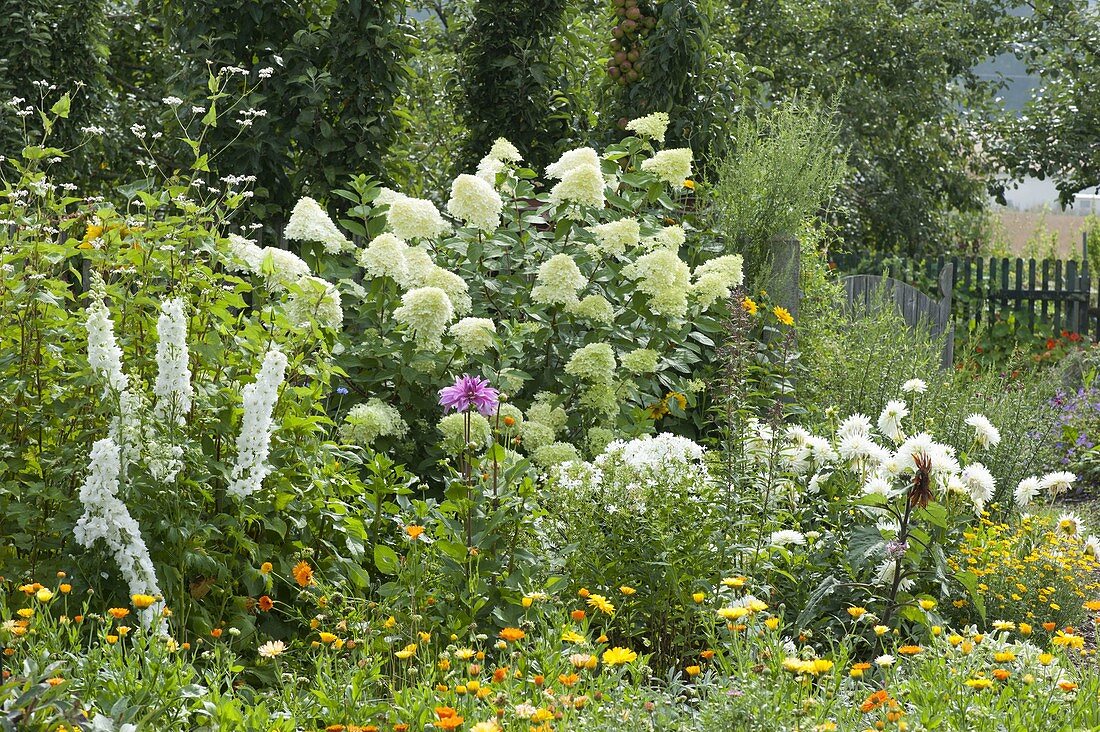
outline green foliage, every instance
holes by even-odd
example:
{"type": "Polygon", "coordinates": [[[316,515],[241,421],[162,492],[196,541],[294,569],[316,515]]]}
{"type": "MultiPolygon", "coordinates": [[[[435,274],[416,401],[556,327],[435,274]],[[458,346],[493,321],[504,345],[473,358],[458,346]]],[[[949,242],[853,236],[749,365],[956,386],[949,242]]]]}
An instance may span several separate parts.
{"type": "Polygon", "coordinates": [[[993,102],[998,82],[979,79],[973,70],[976,64],[1006,48],[1013,25],[1004,0],[954,0],[933,5],[877,0],[779,0],[775,2],[741,1],[729,9],[733,19],[722,36],[723,47],[744,53],[749,64],[771,69],[766,95],[775,101],[799,98],[835,108],[841,146],[847,150],[850,175],[831,208],[845,240],[852,246],[885,251],[915,252],[942,241],[941,217],[949,210],[976,211],[985,205],[986,186],[996,172],[987,159],[969,153],[980,139],[991,143],[988,134],[1000,111],[993,102]]]}
{"type": "Polygon", "coordinates": [[[837,118],[834,114],[818,109],[791,104],[775,108],[755,118],[742,117],[732,133],[733,149],[716,167],[717,180],[708,195],[714,209],[714,226],[742,252],[754,278],[763,278],[771,258],[771,238],[799,234],[804,222],[816,216],[830,199],[845,175],[843,154],[838,148],[837,118]]]}
{"type": "Polygon", "coordinates": [[[563,0],[537,0],[520,5],[510,0],[478,0],[463,38],[459,72],[465,94],[464,114],[469,136],[458,167],[463,172],[487,152],[496,138],[504,133],[523,150],[530,166],[539,169],[552,160],[561,139],[567,135],[569,115],[556,84],[559,71],[551,67],[551,43],[561,26],[567,3],[563,0]]]}

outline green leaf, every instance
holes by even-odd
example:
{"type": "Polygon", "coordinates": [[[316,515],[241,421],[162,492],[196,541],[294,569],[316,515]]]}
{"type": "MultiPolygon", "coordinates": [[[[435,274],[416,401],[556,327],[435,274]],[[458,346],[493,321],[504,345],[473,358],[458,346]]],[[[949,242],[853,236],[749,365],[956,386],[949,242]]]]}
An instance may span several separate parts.
{"type": "Polygon", "coordinates": [[[796,628],[804,628],[816,615],[819,607],[824,599],[830,595],[836,590],[840,583],[834,576],[830,575],[825,577],[815,590],[810,595],[805,605],[797,617],[794,626],[796,628]]]}
{"type": "Polygon", "coordinates": [[[202,119],[201,123],[205,126],[210,127],[217,127],[217,121],[216,102],[211,102],[209,109],[202,119]]]}
{"type": "Polygon", "coordinates": [[[70,111],[70,106],[71,102],[69,94],[65,92],[51,108],[52,113],[62,118],[68,118],[70,111]]]}
{"type": "Polygon", "coordinates": [[[375,565],[380,572],[384,574],[391,575],[396,574],[398,568],[399,562],[398,556],[394,550],[387,546],[380,544],[375,546],[374,551],[374,559],[375,565]]]}

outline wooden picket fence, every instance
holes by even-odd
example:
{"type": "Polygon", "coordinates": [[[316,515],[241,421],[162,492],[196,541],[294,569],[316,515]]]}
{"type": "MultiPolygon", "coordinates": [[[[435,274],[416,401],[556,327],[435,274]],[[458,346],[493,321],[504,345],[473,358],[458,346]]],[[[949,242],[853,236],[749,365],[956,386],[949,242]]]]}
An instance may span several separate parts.
{"type": "Polygon", "coordinates": [[[1064,332],[1076,333],[1100,342],[1100,303],[1092,289],[1092,280],[1086,257],[1080,262],[1071,260],[944,256],[919,260],[904,258],[866,257],[854,254],[830,254],[830,265],[844,275],[859,274],[884,275],[915,286],[927,292],[938,292],[938,278],[945,265],[952,264],[953,315],[956,322],[966,323],[973,320],[980,324],[990,324],[1011,314],[1033,333],[1058,335],[1064,332]]]}

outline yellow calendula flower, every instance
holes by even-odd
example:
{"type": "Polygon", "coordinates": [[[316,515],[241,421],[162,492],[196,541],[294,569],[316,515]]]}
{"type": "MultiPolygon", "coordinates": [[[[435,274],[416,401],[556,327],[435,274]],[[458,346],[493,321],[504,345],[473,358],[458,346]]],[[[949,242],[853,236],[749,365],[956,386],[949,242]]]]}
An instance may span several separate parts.
{"type": "Polygon", "coordinates": [[[626,596],[631,596],[636,593],[636,589],[627,585],[623,585],[618,588],[622,594],[626,596]]]}
{"type": "Polygon", "coordinates": [[[569,630],[564,632],[562,636],[562,641],[569,643],[578,644],[586,642],[587,639],[582,635],[574,631],[569,630]]]}
{"type": "Polygon", "coordinates": [[[402,660],[407,660],[411,658],[416,654],[417,646],[416,644],[409,644],[401,650],[394,653],[396,657],[402,660]]]}
{"type": "Polygon", "coordinates": [[[620,647],[615,647],[605,651],[602,655],[602,659],[605,664],[611,666],[621,665],[635,661],[638,655],[632,650],[620,647]]]}
{"type": "Polygon", "coordinates": [[[613,614],[615,610],[614,605],[603,596],[598,594],[590,594],[587,600],[587,604],[592,607],[597,609],[605,614],[609,615],[613,614]]]}
{"type": "Polygon", "coordinates": [[[741,607],[730,607],[717,610],[717,614],[722,618],[728,620],[734,620],[742,618],[750,614],[749,608],[741,607]]]}
{"type": "Polygon", "coordinates": [[[135,594],[131,596],[131,600],[135,608],[142,610],[149,608],[154,604],[155,600],[154,596],[143,594],[135,594]]]}
{"type": "Polygon", "coordinates": [[[853,606],[848,608],[847,609],[847,613],[854,619],[858,619],[862,617],[867,612],[866,608],[859,606],[853,606]]]}
{"type": "Polygon", "coordinates": [[[44,587],[36,591],[35,598],[41,603],[45,603],[52,599],[54,595],[52,591],[44,587]]]}
{"type": "Polygon", "coordinates": [[[772,617],[765,620],[765,625],[768,629],[772,630],[776,630],[778,627],[780,622],[779,618],[772,617]]]}

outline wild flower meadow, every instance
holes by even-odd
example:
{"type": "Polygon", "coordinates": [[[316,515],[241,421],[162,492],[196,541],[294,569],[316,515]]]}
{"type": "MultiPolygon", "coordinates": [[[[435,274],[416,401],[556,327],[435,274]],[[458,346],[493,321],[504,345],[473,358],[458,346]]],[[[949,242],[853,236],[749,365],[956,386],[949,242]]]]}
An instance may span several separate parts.
{"type": "Polygon", "coordinates": [[[1055,425],[998,423],[999,412],[944,408],[981,401],[976,380],[928,380],[904,359],[890,364],[861,403],[881,405],[868,413],[808,401],[805,380],[845,357],[842,342],[823,357],[822,322],[770,294],[721,230],[691,148],[663,145],[670,116],[659,111],[629,122],[612,143],[574,148],[536,170],[504,136],[432,199],[413,196],[361,175],[292,205],[276,244],[242,223],[254,180],[210,174],[207,134],[233,109],[226,73],[211,75],[205,113],[179,117],[179,134],[196,164],[108,198],[85,197],[51,175],[51,161],[75,153],[51,146],[49,132],[69,115],[68,95],[42,107],[46,136],[4,162],[0,242],[0,729],[62,730],[256,730],[543,732],[582,730],[1071,730],[1100,728],[1094,644],[1100,616],[1100,539],[1063,498],[1077,487],[1076,451],[1092,449],[1084,391],[1055,425]],[[1038,462],[1025,435],[1060,429],[1065,459],[1015,475],[1038,462]]]}

